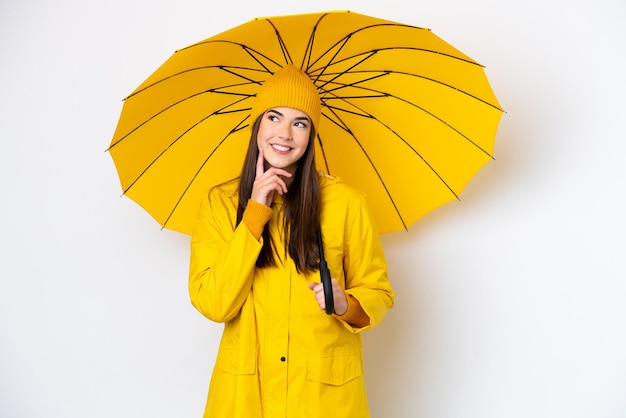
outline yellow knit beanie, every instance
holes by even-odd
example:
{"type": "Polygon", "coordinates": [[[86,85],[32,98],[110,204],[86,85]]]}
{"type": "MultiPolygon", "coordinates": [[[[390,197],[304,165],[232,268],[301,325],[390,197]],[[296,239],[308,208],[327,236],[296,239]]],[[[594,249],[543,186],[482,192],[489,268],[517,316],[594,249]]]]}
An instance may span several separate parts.
{"type": "Polygon", "coordinates": [[[318,130],[321,112],[321,101],[317,89],[311,80],[307,75],[292,64],[288,64],[266,80],[257,93],[255,101],[250,114],[251,125],[255,122],[258,117],[269,109],[279,107],[287,107],[299,110],[307,114],[311,119],[314,129],[318,130]]]}

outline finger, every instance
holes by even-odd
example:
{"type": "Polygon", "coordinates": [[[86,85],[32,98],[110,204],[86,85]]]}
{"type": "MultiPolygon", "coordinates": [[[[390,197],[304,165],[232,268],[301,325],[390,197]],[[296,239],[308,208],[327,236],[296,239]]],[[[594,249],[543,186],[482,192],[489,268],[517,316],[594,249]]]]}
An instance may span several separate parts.
{"type": "Polygon", "coordinates": [[[279,183],[283,189],[283,192],[287,192],[286,184],[283,178],[288,178],[293,177],[291,173],[283,169],[281,169],[272,167],[263,174],[268,178],[279,183]]]}
{"type": "Polygon", "coordinates": [[[316,292],[315,294],[315,298],[321,310],[325,310],[326,306],[326,303],[325,298],[323,292],[316,292]]]}
{"type": "Polygon", "coordinates": [[[277,192],[282,195],[283,194],[287,193],[287,187],[285,182],[281,176],[277,174],[275,176],[271,177],[272,184],[277,192]]]}
{"type": "Polygon", "coordinates": [[[282,195],[287,192],[286,183],[280,177],[276,175],[268,177],[267,171],[263,176],[263,177],[257,180],[257,187],[259,191],[263,191],[266,193],[272,193],[275,191],[282,195]]]}
{"type": "Polygon", "coordinates": [[[321,310],[325,310],[325,300],[323,290],[323,285],[320,283],[313,282],[308,284],[308,288],[312,291],[314,292],[314,297],[317,303],[321,310]]]}
{"type": "Polygon", "coordinates": [[[264,155],[263,151],[260,147],[259,150],[259,154],[257,159],[256,168],[256,178],[258,178],[264,174],[264,155]]]}
{"type": "Polygon", "coordinates": [[[292,174],[288,171],[287,170],[271,166],[263,173],[267,176],[271,176],[275,175],[283,177],[292,177],[292,174]]]}

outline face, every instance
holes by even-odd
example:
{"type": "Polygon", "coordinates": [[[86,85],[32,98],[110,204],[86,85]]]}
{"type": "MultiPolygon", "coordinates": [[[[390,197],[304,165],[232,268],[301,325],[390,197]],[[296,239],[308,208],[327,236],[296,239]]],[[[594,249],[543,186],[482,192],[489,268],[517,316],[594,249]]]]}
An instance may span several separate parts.
{"type": "Polygon", "coordinates": [[[274,167],[284,169],[292,173],[296,170],[298,160],[302,157],[307,148],[311,131],[312,124],[308,116],[303,112],[292,108],[282,107],[278,107],[269,110],[263,114],[260,124],[257,136],[257,142],[259,149],[263,150],[265,160],[267,164],[274,167]]]}

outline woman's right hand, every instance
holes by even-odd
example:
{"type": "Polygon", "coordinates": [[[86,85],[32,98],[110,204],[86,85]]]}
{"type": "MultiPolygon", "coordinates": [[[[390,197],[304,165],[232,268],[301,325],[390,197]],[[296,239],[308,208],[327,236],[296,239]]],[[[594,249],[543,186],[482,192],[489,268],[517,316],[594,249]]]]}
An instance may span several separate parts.
{"type": "Polygon", "coordinates": [[[256,175],[252,191],[251,199],[270,207],[275,192],[277,192],[281,195],[287,193],[287,187],[285,182],[282,177],[292,177],[291,173],[285,170],[271,167],[266,171],[264,167],[264,154],[262,149],[259,149],[259,155],[256,166],[256,175]]]}

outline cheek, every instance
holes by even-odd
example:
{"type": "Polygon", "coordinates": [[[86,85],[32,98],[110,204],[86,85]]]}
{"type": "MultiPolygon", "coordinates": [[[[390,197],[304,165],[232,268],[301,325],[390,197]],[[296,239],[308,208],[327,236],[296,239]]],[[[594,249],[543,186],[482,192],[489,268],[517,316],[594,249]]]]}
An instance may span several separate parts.
{"type": "Polygon", "coordinates": [[[260,126],[257,132],[257,138],[256,140],[259,147],[264,143],[264,139],[266,139],[268,135],[267,130],[267,129],[262,126],[260,126]]]}
{"type": "Polygon", "coordinates": [[[309,132],[306,132],[299,136],[298,139],[299,146],[305,149],[307,148],[309,141],[309,132]]]}
{"type": "Polygon", "coordinates": [[[258,142],[262,142],[262,141],[272,137],[274,134],[274,130],[275,128],[273,124],[269,122],[264,118],[261,122],[258,129],[257,134],[257,140],[258,142]]]}

